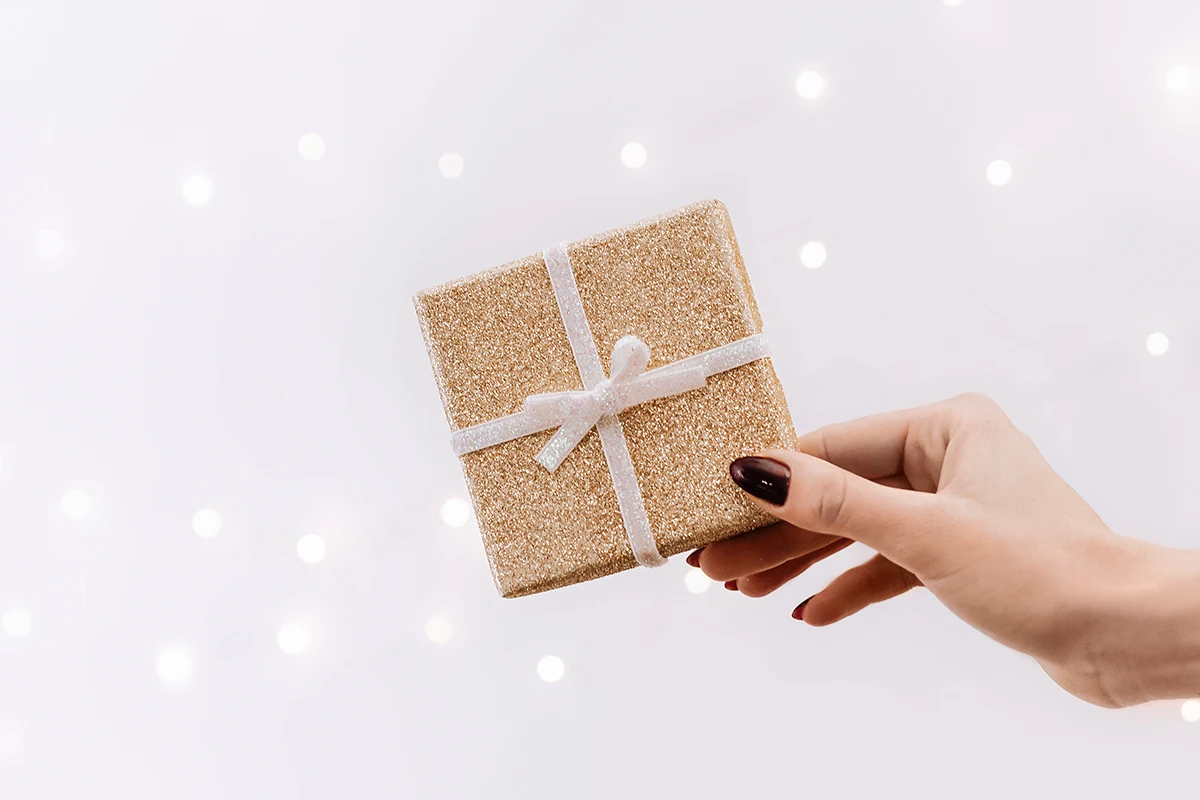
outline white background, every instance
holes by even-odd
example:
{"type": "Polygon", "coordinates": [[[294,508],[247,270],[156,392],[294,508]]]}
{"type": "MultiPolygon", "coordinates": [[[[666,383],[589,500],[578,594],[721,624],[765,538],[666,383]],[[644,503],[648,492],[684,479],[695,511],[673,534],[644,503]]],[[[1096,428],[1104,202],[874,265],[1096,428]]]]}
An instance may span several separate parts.
{"type": "MultiPolygon", "coordinates": [[[[415,290],[702,198],[728,203],[799,429],[969,390],[991,392],[1116,530],[1178,546],[1196,546],[1200,127],[1200,6],[1193,2],[879,0],[875,2],[516,2],[5,0],[0,7],[0,608],[26,608],[28,634],[0,636],[0,798],[158,798],[1061,797],[1194,796],[1200,725],[1182,721],[1179,702],[1108,713],[1065,696],[1031,664],[965,627],[920,591],[820,631],[790,620],[791,608],[864,552],[851,549],[765,600],[685,589],[683,561],[510,602],[496,597],[473,525],[447,527],[441,506],[464,490],[409,298],[415,290]],[[303,653],[281,652],[275,634],[291,622],[312,637],[303,653]],[[296,558],[302,534],[322,536],[329,554],[315,566],[296,558]],[[825,93],[805,101],[793,85],[803,69],[825,77],[825,93]],[[216,537],[197,537],[191,515],[205,507],[221,515],[216,537]],[[207,204],[189,205],[182,187],[196,173],[212,182],[207,204]],[[796,254],[808,240],[827,245],[825,265],[806,270],[796,254]],[[548,653],[566,664],[561,682],[543,683],[535,666],[548,653]],[[323,159],[301,159],[296,142],[309,131],[324,137],[323,159]],[[435,645],[424,632],[433,614],[451,621],[450,640],[435,645]],[[1195,76],[1187,92],[1170,91],[1167,71],[1181,63],[1195,76]],[[645,166],[627,169],[619,155],[630,140],[646,146],[645,166]],[[1012,182],[994,187],[985,175],[996,158],[1011,162],[1012,182]],[[447,180],[437,166],[444,152],[462,154],[463,174],[447,180]],[[38,254],[42,230],[62,233],[58,257],[38,254]],[[87,494],[82,520],[63,514],[68,491],[87,494]],[[1169,336],[1169,352],[1153,357],[1145,341],[1156,330],[1169,336]]],[[[26,618],[14,612],[4,628],[22,634],[26,618]]]]}

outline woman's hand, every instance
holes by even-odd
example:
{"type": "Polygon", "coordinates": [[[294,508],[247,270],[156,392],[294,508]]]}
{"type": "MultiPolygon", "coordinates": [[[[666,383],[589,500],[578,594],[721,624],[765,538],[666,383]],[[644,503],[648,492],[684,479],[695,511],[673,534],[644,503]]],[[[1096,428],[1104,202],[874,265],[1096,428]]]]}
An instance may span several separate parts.
{"type": "Polygon", "coordinates": [[[706,547],[688,558],[712,577],[750,596],[764,596],[853,541],[863,542],[879,554],[849,570],[796,609],[793,616],[812,625],[825,626],[923,584],[956,615],[999,642],[1034,657],[1060,686],[1079,697],[1102,706],[1122,706],[1157,698],[1200,695],[1200,554],[1168,549],[1116,535],[1051,468],[1032,443],[989,398],[971,395],[912,410],[885,414],[825,428],[801,438],[797,452],[774,451],[733,462],[731,473],[738,484],[784,522],[706,547]]]}

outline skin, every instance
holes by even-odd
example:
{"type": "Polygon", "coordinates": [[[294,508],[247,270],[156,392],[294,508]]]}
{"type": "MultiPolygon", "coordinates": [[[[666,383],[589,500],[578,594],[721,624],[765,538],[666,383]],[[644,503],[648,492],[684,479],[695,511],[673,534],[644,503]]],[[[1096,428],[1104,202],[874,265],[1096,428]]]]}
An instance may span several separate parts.
{"type": "Polygon", "coordinates": [[[827,626],[918,586],[925,586],[955,615],[1002,644],[1032,656],[1058,685],[1079,698],[1103,707],[1122,707],[1151,700],[1200,696],[1200,552],[1176,550],[1116,535],[1053,469],[992,400],[980,395],[967,395],[936,404],[830,426],[803,436],[797,450],[760,453],[787,465],[791,473],[783,506],[754,500],[782,521],[772,526],[708,546],[690,559],[715,581],[733,581],[742,593],[756,598],[775,591],[811,566],[857,540],[877,552],[871,559],[843,573],[798,610],[807,625],[827,626]]]}

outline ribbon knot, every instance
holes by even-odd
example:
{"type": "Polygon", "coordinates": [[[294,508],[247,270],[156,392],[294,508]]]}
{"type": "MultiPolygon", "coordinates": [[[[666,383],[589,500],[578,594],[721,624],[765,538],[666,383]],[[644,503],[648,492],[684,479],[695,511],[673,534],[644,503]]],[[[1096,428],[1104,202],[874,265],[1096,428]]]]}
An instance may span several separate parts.
{"type": "Polygon", "coordinates": [[[525,413],[540,421],[560,425],[559,429],[536,456],[537,462],[553,472],[603,417],[614,417],[624,410],[640,404],[702,388],[706,382],[706,372],[700,365],[668,366],[646,372],[650,357],[650,348],[634,335],[624,337],[616,343],[612,356],[612,374],[588,390],[548,393],[530,396],[524,403],[525,413]]]}
{"type": "Polygon", "coordinates": [[[611,380],[607,379],[593,389],[594,397],[601,415],[614,415],[623,410],[620,405],[620,399],[611,380]]]}

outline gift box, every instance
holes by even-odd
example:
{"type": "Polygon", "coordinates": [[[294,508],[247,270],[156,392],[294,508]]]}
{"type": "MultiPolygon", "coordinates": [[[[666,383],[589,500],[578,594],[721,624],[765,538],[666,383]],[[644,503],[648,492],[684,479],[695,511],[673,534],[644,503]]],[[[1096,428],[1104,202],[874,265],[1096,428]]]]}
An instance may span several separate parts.
{"type": "Polygon", "coordinates": [[[414,301],[451,432],[451,445],[460,458],[496,586],[505,598],[536,593],[642,565],[661,566],[666,557],[763,526],[774,520],[751,503],[728,477],[730,461],[765,449],[794,447],[795,435],[783,392],[772,366],[761,320],[725,205],[714,199],[595,236],[546,248],[543,252],[416,294],[414,301]]]}

